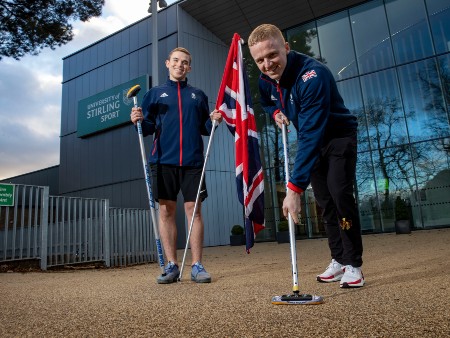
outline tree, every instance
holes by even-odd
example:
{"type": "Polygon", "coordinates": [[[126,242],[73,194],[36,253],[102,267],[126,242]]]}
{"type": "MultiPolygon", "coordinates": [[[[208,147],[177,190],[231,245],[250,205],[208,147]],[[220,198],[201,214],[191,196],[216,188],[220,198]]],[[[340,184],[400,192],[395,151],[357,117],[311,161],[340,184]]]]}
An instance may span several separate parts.
{"type": "Polygon", "coordinates": [[[317,38],[318,34],[317,29],[301,29],[298,31],[293,33],[289,38],[288,42],[291,49],[309,56],[312,57],[325,64],[327,63],[325,59],[320,56],[315,54],[313,48],[313,42],[317,43],[317,38]]]}
{"type": "Polygon", "coordinates": [[[54,50],[56,46],[62,46],[73,39],[73,30],[70,21],[80,20],[84,22],[90,19],[101,15],[104,0],[37,0],[33,1],[23,0],[2,0],[0,3],[0,17],[1,21],[0,32],[0,60],[4,57],[11,57],[18,60],[27,54],[35,55],[39,54],[41,50],[48,47],[54,50]]]}
{"type": "Polygon", "coordinates": [[[435,148],[439,151],[443,150],[450,154],[449,140],[450,130],[449,122],[450,118],[449,110],[445,107],[450,107],[450,70],[448,57],[443,57],[438,60],[436,64],[432,63],[426,64],[423,70],[418,71],[416,76],[421,86],[425,103],[423,108],[427,113],[427,120],[424,127],[429,131],[429,134],[434,136],[437,140],[433,141],[435,148]]]}

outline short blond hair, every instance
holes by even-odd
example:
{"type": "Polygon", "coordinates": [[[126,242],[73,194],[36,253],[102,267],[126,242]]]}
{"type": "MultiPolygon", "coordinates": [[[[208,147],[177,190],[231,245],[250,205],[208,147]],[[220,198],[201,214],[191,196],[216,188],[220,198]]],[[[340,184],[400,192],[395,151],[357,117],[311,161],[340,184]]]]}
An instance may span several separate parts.
{"type": "Polygon", "coordinates": [[[284,44],[285,40],[283,35],[279,28],[274,25],[270,24],[261,24],[253,30],[248,39],[248,46],[251,47],[262,41],[269,40],[267,39],[274,38],[280,41],[284,44]]]}
{"type": "Polygon", "coordinates": [[[189,65],[191,64],[192,58],[191,54],[190,53],[186,48],[182,47],[178,47],[174,49],[169,53],[167,60],[171,61],[170,60],[171,56],[174,52],[180,51],[178,52],[182,52],[189,56],[189,65]]]}

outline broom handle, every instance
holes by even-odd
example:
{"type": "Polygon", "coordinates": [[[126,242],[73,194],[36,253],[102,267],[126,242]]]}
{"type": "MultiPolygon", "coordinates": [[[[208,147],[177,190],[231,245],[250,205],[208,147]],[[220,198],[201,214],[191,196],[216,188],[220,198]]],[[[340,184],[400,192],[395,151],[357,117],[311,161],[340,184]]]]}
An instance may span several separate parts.
{"type": "MultiPolygon", "coordinates": [[[[296,249],[295,228],[295,224],[289,212],[288,217],[289,230],[290,244],[290,248],[292,268],[293,286],[293,290],[294,294],[298,294],[299,292],[298,280],[297,259],[296,249]]],[[[287,148],[286,130],[286,126],[283,122],[282,127],[282,138],[284,154],[285,175],[286,185],[286,192],[287,190],[287,185],[289,181],[289,164],[287,148]]]]}
{"type": "Polygon", "coordinates": [[[181,280],[184,268],[186,256],[192,231],[195,215],[197,210],[199,197],[203,181],[207,162],[209,155],[210,149],[214,134],[216,124],[216,120],[213,120],[211,133],[209,139],[206,152],[202,171],[199,185],[195,202],[194,207],[193,213],[190,224],[188,234],[186,241],[185,248],[183,256],[182,263],[178,279],[178,281],[182,281],[181,280]]]}

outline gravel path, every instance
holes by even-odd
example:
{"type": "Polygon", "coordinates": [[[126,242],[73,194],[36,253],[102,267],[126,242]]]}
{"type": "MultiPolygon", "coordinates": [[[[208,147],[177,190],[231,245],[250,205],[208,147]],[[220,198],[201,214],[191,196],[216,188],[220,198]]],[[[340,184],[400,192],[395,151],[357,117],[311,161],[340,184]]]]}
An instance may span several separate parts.
{"type": "Polygon", "coordinates": [[[319,305],[271,305],[271,296],[292,292],[292,282],[289,244],[257,243],[248,256],[243,247],[222,246],[204,249],[204,264],[213,277],[212,284],[199,285],[190,281],[190,266],[185,269],[182,282],[169,285],[156,285],[159,268],[156,264],[136,266],[118,269],[91,269],[17,273],[0,273],[0,337],[271,337],[450,337],[450,229],[416,231],[409,235],[383,234],[362,236],[365,248],[363,269],[366,279],[366,287],[350,290],[340,289],[337,283],[327,284],[317,283],[314,277],[330,263],[326,239],[302,240],[297,243],[300,292],[322,295],[326,303],[319,305]]]}

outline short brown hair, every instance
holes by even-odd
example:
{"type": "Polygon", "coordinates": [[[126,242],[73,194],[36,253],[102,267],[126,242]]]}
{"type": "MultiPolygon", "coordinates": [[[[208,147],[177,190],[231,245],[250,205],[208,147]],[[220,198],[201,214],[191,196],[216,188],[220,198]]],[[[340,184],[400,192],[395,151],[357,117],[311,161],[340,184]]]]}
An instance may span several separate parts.
{"type": "Polygon", "coordinates": [[[268,40],[270,38],[274,38],[280,40],[284,45],[285,41],[285,40],[283,35],[279,28],[274,25],[270,24],[262,24],[255,28],[250,35],[248,39],[248,46],[251,47],[262,41],[268,40]]]}
{"type": "Polygon", "coordinates": [[[169,53],[167,60],[170,60],[172,54],[177,51],[182,52],[188,55],[189,57],[189,65],[191,64],[192,58],[191,54],[190,53],[186,48],[182,47],[178,47],[174,49],[169,53]]]}

